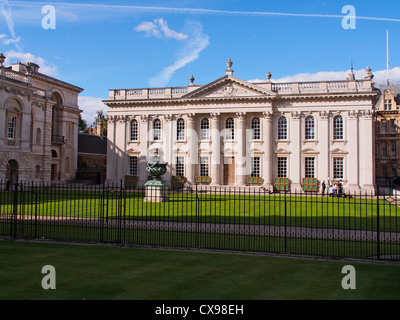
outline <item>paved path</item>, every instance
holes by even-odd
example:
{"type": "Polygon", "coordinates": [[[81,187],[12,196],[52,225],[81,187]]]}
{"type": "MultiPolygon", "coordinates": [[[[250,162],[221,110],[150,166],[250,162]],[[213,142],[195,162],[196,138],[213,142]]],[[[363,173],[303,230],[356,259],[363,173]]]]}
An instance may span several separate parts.
{"type": "MultiPolygon", "coordinates": [[[[300,238],[317,238],[332,239],[363,240],[377,240],[378,238],[378,232],[374,231],[337,229],[288,226],[257,225],[253,224],[213,223],[180,222],[170,221],[162,221],[106,219],[88,218],[62,217],[36,216],[37,222],[49,224],[76,225],[98,228],[113,228],[136,229],[174,231],[212,233],[221,233],[235,235],[249,235],[272,236],[300,238]]],[[[380,231],[379,236],[380,241],[400,241],[400,232],[386,232],[380,231]]],[[[19,223],[34,223],[35,216],[25,215],[27,216],[18,216],[19,223]]],[[[0,215],[0,220],[6,220],[10,221],[13,215],[0,215]]]]}

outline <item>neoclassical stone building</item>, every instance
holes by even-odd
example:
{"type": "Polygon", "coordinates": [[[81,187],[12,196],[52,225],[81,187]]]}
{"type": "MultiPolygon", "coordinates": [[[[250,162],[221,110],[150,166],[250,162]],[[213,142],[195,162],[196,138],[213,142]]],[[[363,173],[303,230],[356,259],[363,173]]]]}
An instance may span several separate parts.
{"type": "Polygon", "coordinates": [[[373,111],[379,92],[374,88],[373,75],[368,66],[364,80],[355,80],[352,73],[345,81],[333,81],[272,83],[269,71],[266,81],[261,83],[250,83],[233,76],[232,63],[229,59],[224,76],[206,85],[195,85],[193,75],[188,86],[167,88],[127,89],[109,90],[109,98],[103,102],[108,106],[108,134],[107,181],[136,180],[140,186],[147,182],[146,163],[151,157],[157,156],[162,161],[168,163],[168,172],[163,176],[165,181],[175,185],[183,181],[187,185],[198,183],[222,186],[262,186],[269,189],[317,190],[323,179],[327,184],[342,180],[346,190],[373,190],[375,177],[374,150],[374,132],[373,111]]]}
{"type": "Polygon", "coordinates": [[[0,58],[1,65],[0,74],[0,180],[14,183],[18,181],[40,181],[44,182],[69,180],[74,178],[77,165],[77,154],[78,118],[80,111],[78,107],[78,95],[83,89],[46,75],[39,72],[39,66],[33,63],[15,63],[10,68],[3,65],[5,58],[1,53],[0,58]]]}

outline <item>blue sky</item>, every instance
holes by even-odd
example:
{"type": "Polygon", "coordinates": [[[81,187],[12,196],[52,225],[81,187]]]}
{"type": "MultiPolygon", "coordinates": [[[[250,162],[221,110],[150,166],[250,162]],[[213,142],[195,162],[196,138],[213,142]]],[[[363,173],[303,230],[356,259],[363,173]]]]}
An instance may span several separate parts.
{"type": "Polygon", "coordinates": [[[109,89],[126,88],[140,88],[164,86],[185,86],[189,84],[189,77],[193,74],[196,84],[206,84],[224,75],[227,61],[231,57],[233,64],[234,76],[244,80],[264,80],[266,72],[271,71],[273,81],[330,80],[345,79],[352,61],[358,78],[363,78],[365,68],[370,65],[378,84],[386,80],[386,31],[389,30],[390,64],[390,82],[400,84],[400,2],[395,0],[367,1],[338,0],[274,1],[203,0],[199,1],[183,0],[117,1],[22,1],[0,0],[0,51],[7,56],[6,65],[19,61],[32,61],[39,64],[42,72],[84,88],[79,101],[85,119],[92,124],[96,110],[106,110],[100,99],[107,98],[109,89]],[[55,29],[44,29],[41,23],[47,12],[42,13],[42,8],[47,4],[55,7],[55,29]],[[356,11],[355,29],[344,29],[341,22],[347,15],[341,9],[346,5],[352,5],[356,11]]]}

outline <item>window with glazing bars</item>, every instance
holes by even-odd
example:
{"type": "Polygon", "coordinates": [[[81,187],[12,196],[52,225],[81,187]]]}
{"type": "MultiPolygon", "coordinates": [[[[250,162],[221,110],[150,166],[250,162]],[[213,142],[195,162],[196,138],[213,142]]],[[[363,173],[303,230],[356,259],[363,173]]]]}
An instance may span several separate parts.
{"type": "Polygon", "coordinates": [[[180,118],[177,121],[177,139],[178,141],[182,141],[185,140],[185,123],[184,119],[180,118]]]}
{"type": "Polygon", "coordinates": [[[278,140],[286,140],[287,138],[287,121],[286,117],[282,116],[278,119],[278,140]]]}
{"type": "Polygon", "coordinates": [[[184,176],[184,157],[177,157],[176,160],[176,176],[184,176]]]}
{"type": "Polygon", "coordinates": [[[138,159],[135,155],[134,157],[130,157],[129,160],[129,174],[131,175],[135,175],[135,176],[137,175],[137,171],[138,159]]]}
{"type": "Polygon", "coordinates": [[[225,136],[226,140],[234,140],[234,120],[233,118],[229,118],[227,119],[226,120],[226,124],[225,128],[226,130],[226,134],[225,136]]]}
{"type": "Polygon", "coordinates": [[[260,157],[252,157],[251,160],[251,176],[254,177],[260,177],[260,157]]]}
{"type": "Polygon", "coordinates": [[[137,120],[133,119],[130,124],[130,135],[131,141],[137,141],[138,139],[138,124],[137,120]]]}
{"type": "Polygon", "coordinates": [[[315,158],[311,157],[306,157],[305,160],[305,178],[314,178],[315,176],[315,158]]]}
{"type": "Polygon", "coordinates": [[[200,127],[201,133],[200,131],[200,136],[201,140],[209,140],[209,120],[205,118],[204,117],[201,121],[200,127]]]}
{"type": "Polygon", "coordinates": [[[287,177],[287,158],[285,157],[278,157],[278,166],[277,171],[278,177],[287,177]]]}
{"type": "Polygon", "coordinates": [[[208,157],[200,157],[200,176],[209,176],[209,161],[208,157]]]}
{"type": "Polygon", "coordinates": [[[305,138],[306,140],[310,140],[315,139],[315,128],[314,117],[312,116],[307,116],[305,120],[305,138]]]}
{"type": "Polygon", "coordinates": [[[161,121],[159,119],[155,119],[153,122],[153,140],[157,141],[161,140],[161,121]]]}
{"type": "Polygon", "coordinates": [[[343,120],[342,116],[338,115],[333,118],[333,139],[336,140],[342,140],[343,138],[343,120]]]}
{"type": "Polygon", "coordinates": [[[10,139],[15,139],[16,120],[16,118],[14,117],[10,117],[9,116],[8,121],[7,138],[10,139]]]}
{"type": "Polygon", "coordinates": [[[261,134],[260,127],[260,119],[258,117],[254,117],[256,118],[253,118],[251,123],[252,135],[252,139],[255,140],[260,140],[261,138],[260,132],[261,134]]]}
{"type": "Polygon", "coordinates": [[[333,161],[333,179],[343,179],[343,174],[344,170],[343,165],[343,158],[334,158],[333,161]]]}

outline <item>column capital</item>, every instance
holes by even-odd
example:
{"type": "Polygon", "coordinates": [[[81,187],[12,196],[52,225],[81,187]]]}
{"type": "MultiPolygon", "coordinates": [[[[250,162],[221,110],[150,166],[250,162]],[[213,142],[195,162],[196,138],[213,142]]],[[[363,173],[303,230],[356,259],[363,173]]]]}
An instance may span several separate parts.
{"type": "Polygon", "coordinates": [[[238,112],[236,113],[238,120],[243,121],[244,121],[246,116],[246,112],[238,112]]]}
{"type": "Polygon", "coordinates": [[[144,123],[148,122],[149,118],[149,116],[147,115],[141,115],[140,118],[142,123],[144,123]]]}
{"type": "Polygon", "coordinates": [[[268,120],[272,120],[273,114],[271,111],[263,111],[262,113],[264,118],[268,120]]]}
{"type": "Polygon", "coordinates": [[[210,115],[213,121],[219,121],[220,119],[220,113],[218,112],[212,112],[214,113],[210,113],[210,115]]]}

